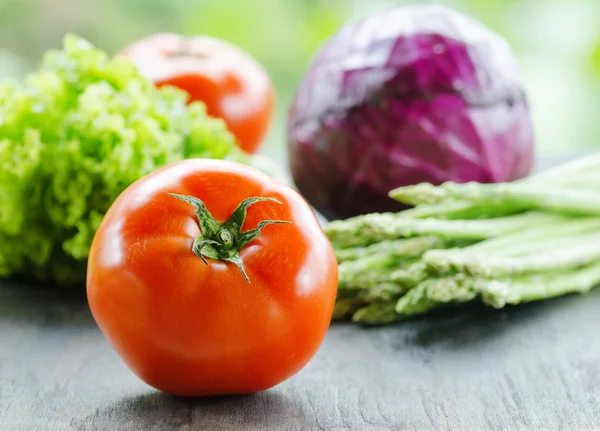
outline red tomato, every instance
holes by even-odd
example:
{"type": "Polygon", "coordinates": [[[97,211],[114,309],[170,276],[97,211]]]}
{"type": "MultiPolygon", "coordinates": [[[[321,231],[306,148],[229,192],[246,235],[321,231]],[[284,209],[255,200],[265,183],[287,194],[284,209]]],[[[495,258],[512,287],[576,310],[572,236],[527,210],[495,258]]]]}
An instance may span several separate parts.
{"type": "Polygon", "coordinates": [[[274,90],[269,77],[263,68],[245,52],[228,42],[207,36],[198,36],[187,38],[176,34],[160,33],[135,42],[124,49],[122,54],[132,60],[141,72],[158,86],[173,85],[189,93],[191,101],[200,101],[205,102],[209,115],[223,118],[243,149],[251,153],[256,152],[263,140],[271,121],[274,108],[274,90]]]}
{"type": "Polygon", "coordinates": [[[87,286],[88,301],[94,317],[103,333],[128,366],[145,382],[165,392],[185,396],[250,393],[272,387],[299,371],[317,351],[329,326],[337,290],[337,265],[333,250],[310,207],[298,193],[251,168],[228,161],[193,159],[173,163],[137,181],[120,195],[106,214],[93,241],[88,265],[87,286]]]}

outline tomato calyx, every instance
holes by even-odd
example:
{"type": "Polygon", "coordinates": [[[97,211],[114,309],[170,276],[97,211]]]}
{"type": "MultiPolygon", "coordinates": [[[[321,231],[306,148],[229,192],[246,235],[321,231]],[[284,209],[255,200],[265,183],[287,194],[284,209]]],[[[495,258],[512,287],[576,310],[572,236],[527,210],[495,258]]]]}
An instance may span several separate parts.
{"type": "Polygon", "coordinates": [[[233,212],[227,221],[221,224],[211,215],[203,201],[193,196],[182,195],[170,193],[169,196],[179,199],[191,205],[195,208],[202,235],[194,240],[192,251],[207,265],[206,257],[216,260],[221,260],[233,263],[239,268],[248,283],[251,283],[239,254],[243,247],[258,237],[264,227],[273,224],[292,224],[288,221],[278,220],[264,220],[258,223],[256,228],[244,232],[240,232],[247,215],[247,208],[256,202],[267,201],[282,204],[277,200],[270,197],[252,197],[244,199],[233,212]]]}

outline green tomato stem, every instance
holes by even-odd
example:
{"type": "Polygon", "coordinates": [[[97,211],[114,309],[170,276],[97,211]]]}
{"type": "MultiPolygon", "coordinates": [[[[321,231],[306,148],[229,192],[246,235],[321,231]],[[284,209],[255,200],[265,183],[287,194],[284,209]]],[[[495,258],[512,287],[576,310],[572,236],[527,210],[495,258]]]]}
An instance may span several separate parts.
{"type": "Polygon", "coordinates": [[[191,205],[195,208],[202,235],[194,240],[192,251],[208,266],[208,262],[205,257],[216,260],[221,260],[231,262],[237,266],[248,283],[251,283],[239,254],[243,247],[260,235],[261,231],[265,226],[273,224],[292,224],[288,221],[276,220],[265,220],[260,222],[256,228],[243,232],[241,230],[247,215],[247,208],[257,202],[268,201],[280,204],[276,199],[268,197],[251,197],[243,200],[233,212],[226,222],[220,225],[211,214],[202,200],[192,196],[168,194],[191,205]]]}

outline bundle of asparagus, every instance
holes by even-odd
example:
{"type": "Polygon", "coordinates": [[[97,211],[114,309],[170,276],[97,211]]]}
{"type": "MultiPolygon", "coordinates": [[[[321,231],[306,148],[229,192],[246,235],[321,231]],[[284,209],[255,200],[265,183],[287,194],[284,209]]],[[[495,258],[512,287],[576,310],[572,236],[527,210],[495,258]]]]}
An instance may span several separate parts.
{"type": "Polygon", "coordinates": [[[510,304],[540,300],[575,292],[585,293],[600,283],[600,154],[583,158],[534,176],[511,183],[488,184],[472,183],[461,184],[449,183],[438,186],[426,184],[398,188],[390,192],[391,197],[414,208],[398,213],[375,213],[329,223],[324,229],[335,248],[339,264],[339,289],[334,315],[335,320],[347,319],[366,324],[381,324],[390,323],[440,307],[479,299],[485,304],[497,308],[510,304]]]}

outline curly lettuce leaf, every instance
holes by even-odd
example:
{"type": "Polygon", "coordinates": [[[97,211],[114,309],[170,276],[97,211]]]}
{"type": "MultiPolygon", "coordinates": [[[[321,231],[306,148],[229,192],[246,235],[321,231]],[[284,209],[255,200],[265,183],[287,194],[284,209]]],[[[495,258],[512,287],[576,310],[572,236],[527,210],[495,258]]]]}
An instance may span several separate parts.
{"type": "Polygon", "coordinates": [[[0,254],[0,276],[8,276],[22,273],[63,283],[77,283],[85,280],[85,266],[93,236],[103,216],[116,197],[131,183],[161,166],[180,159],[196,157],[229,158],[236,154],[235,141],[222,120],[209,117],[202,103],[186,104],[186,94],[172,87],[157,89],[126,59],[119,57],[112,58],[86,41],[74,35],[66,35],[62,50],[52,50],[46,54],[39,70],[29,76],[23,86],[9,83],[0,84],[0,254]]]}

